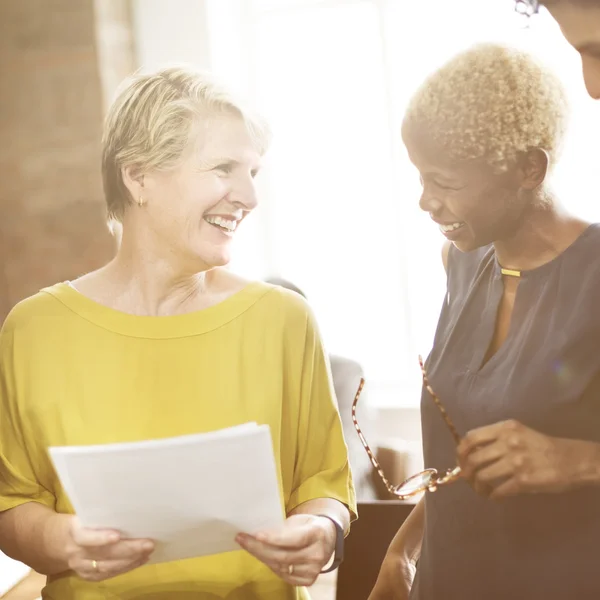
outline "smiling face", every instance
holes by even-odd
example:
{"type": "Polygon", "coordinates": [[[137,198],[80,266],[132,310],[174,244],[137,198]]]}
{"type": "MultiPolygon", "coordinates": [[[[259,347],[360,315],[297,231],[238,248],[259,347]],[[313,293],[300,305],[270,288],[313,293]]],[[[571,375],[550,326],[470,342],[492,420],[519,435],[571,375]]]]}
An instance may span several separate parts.
{"type": "Polygon", "coordinates": [[[257,205],[257,200],[254,179],[260,168],[261,156],[243,120],[234,115],[225,114],[204,121],[191,148],[179,166],[167,171],[155,171],[139,175],[124,173],[124,180],[134,199],[142,196],[144,203],[141,207],[133,205],[128,208],[129,215],[141,225],[170,257],[189,265],[196,271],[225,265],[230,261],[231,242],[240,224],[257,205]]]}
{"type": "Polygon", "coordinates": [[[464,251],[506,240],[517,234],[529,215],[528,210],[546,206],[547,196],[542,186],[548,169],[557,161],[568,120],[568,107],[563,86],[554,73],[529,54],[511,46],[487,43],[476,45],[458,54],[427,77],[409,101],[403,120],[402,135],[411,160],[420,173],[423,187],[420,205],[440,227],[444,235],[464,251]]]}
{"type": "Polygon", "coordinates": [[[595,99],[600,99],[600,3],[585,0],[573,1],[556,0],[547,2],[547,8],[558,23],[568,42],[580,53],[585,84],[589,94],[595,99]]]}
{"type": "Polygon", "coordinates": [[[513,167],[502,173],[497,173],[482,161],[470,161],[458,162],[447,159],[443,151],[438,150],[423,137],[406,125],[401,133],[411,161],[419,172],[423,188],[420,205],[438,225],[442,234],[460,250],[465,252],[512,237],[524,222],[526,213],[531,204],[531,196],[526,193],[530,185],[521,168],[513,167]]]}

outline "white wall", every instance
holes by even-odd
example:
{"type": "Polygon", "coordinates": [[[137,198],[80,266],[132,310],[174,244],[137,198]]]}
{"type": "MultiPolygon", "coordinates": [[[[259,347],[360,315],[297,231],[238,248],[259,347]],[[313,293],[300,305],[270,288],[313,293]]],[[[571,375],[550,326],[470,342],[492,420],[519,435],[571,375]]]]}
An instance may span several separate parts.
{"type": "Polygon", "coordinates": [[[132,0],[132,16],[134,35],[134,44],[137,62],[141,66],[154,66],[168,62],[183,62],[193,64],[199,68],[210,69],[210,53],[209,49],[206,0],[132,0]]]}

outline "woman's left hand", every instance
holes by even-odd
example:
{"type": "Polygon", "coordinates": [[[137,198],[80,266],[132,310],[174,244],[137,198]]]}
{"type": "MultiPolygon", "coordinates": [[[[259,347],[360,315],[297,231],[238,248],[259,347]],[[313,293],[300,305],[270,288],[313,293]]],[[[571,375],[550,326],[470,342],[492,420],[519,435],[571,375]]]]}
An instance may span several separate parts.
{"type": "Polygon", "coordinates": [[[540,433],[514,420],[509,420],[473,430],[466,435],[458,446],[458,461],[462,471],[462,476],[469,481],[477,492],[493,499],[528,493],[555,493],[567,490],[592,480],[598,470],[598,445],[591,442],[551,437],[540,433]]]}
{"type": "Polygon", "coordinates": [[[255,535],[239,534],[236,539],[240,546],[266,565],[277,575],[292,586],[309,586],[314,583],[322,569],[329,561],[335,550],[336,532],[334,524],[328,518],[307,514],[296,514],[287,518],[280,528],[255,535]]]}

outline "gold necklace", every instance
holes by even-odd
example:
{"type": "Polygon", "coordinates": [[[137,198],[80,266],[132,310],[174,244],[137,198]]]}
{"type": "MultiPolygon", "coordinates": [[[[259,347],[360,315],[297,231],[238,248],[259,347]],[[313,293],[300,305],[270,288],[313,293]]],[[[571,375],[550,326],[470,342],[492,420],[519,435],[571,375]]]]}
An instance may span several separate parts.
{"type": "Polygon", "coordinates": [[[509,269],[507,269],[500,267],[500,270],[502,275],[514,277],[519,278],[521,277],[521,271],[509,269]]]}

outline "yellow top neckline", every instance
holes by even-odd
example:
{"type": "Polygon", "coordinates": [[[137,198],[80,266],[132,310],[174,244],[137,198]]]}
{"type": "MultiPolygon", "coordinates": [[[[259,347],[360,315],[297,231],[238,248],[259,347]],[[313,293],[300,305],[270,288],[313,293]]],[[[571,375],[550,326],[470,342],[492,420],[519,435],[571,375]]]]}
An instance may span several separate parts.
{"type": "Polygon", "coordinates": [[[82,294],[65,281],[40,290],[50,295],[69,309],[91,323],[115,333],[131,337],[148,338],[181,338],[204,333],[219,328],[242,314],[274,287],[261,282],[251,282],[242,289],[214,306],[201,310],[179,315],[167,316],[142,316],[129,314],[103,305],[82,294]]]}

